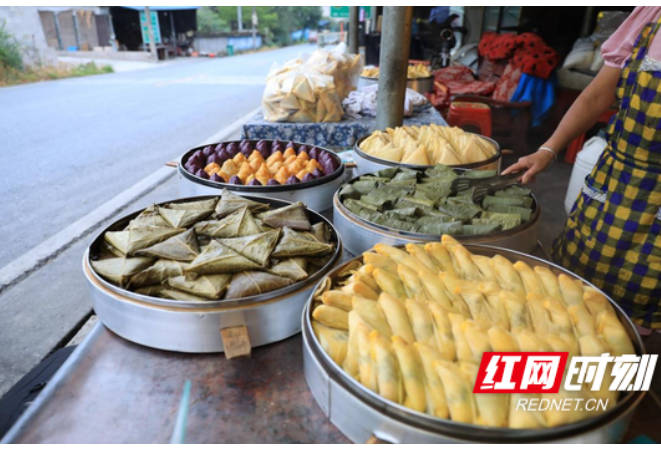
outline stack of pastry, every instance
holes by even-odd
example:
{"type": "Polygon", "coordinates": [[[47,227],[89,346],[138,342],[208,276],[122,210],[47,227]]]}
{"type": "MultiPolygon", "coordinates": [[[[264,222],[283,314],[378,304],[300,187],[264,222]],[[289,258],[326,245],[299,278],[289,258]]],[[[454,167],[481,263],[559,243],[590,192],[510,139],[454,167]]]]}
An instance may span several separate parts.
{"type": "Polygon", "coordinates": [[[404,126],[393,129],[389,128],[385,131],[376,131],[360,144],[360,149],[366,153],[385,160],[415,165],[433,165],[437,164],[452,165],[460,165],[486,161],[495,154],[496,150],[492,144],[479,136],[464,131],[456,127],[446,127],[432,124],[421,126],[404,126]]]}
{"type": "Polygon", "coordinates": [[[578,355],[588,356],[634,354],[634,348],[626,331],[609,302],[600,292],[565,274],[557,275],[544,266],[531,267],[523,261],[513,263],[501,256],[489,257],[473,254],[451,237],[443,236],[442,243],[410,244],[403,249],[380,244],[338,275],[338,281],[332,283],[329,278],[315,294],[312,316],[315,334],[327,354],[351,376],[380,396],[414,410],[445,419],[494,427],[533,428],[553,427],[582,420],[601,411],[526,411],[516,408],[520,398],[553,399],[574,398],[608,400],[608,409],[615,405],[618,393],[609,391],[611,376],[608,370],[599,390],[592,391],[588,383],[579,391],[568,392],[562,386],[558,394],[473,394],[477,372],[483,353],[493,351],[568,352],[570,357],[578,355]]]}
{"type": "Polygon", "coordinates": [[[297,154],[293,148],[287,148],[284,152],[278,151],[272,154],[266,159],[255,149],[247,159],[241,152],[235,155],[233,159],[228,159],[220,165],[215,162],[207,165],[204,170],[210,177],[217,173],[225,182],[229,182],[232,177],[236,175],[246,185],[257,179],[261,185],[267,185],[270,180],[274,179],[280,184],[285,184],[291,176],[296,176],[297,180],[307,181],[306,175],[311,174],[317,169],[322,171],[322,166],[316,159],[310,158],[307,152],[303,151],[297,154]]]}

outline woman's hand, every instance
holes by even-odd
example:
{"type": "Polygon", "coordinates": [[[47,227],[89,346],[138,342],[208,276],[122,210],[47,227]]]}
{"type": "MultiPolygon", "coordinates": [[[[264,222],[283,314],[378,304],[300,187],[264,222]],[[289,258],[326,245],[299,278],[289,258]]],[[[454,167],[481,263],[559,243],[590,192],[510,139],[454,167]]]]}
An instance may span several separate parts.
{"type": "Polygon", "coordinates": [[[525,184],[536,181],[535,180],[536,175],[546,169],[550,163],[554,160],[554,156],[549,151],[543,150],[538,150],[537,152],[519,159],[518,162],[512,165],[503,171],[502,175],[506,175],[510,173],[523,172],[521,180],[521,183],[525,184]]]}

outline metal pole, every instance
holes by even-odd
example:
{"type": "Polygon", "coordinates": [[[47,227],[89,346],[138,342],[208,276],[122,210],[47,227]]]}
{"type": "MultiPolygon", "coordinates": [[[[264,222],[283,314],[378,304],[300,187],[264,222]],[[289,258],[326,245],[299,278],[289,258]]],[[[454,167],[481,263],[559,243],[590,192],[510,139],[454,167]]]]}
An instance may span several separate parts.
{"type": "Polygon", "coordinates": [[[257,49],[257,39],[256,37],[258,20],[257,18],[256,7],[252,5],[252,33],[253,49],[257,49]]]}
{"type": "Polygon", "coordinates": [[[149,42],[151,56],[154,61],[158,61],[158,57],[157,53],[152,24],[150,11],[149,6],[145,6],[145,19],[147,23],[149,42]]]}
{"type": "Polygon", "coordinates": [[[60,30],[58,15],[57,11],[53,11],[54,22],[59,50],[64,50],[64,49],[61,37],[60,30]]]}
{"type": "Polygon", "coordinates": [[[242,16],[242,6],[237,6],[237,18],[238,24],[237,24],[239,33],[240,32],[243,31],[242,16]]]}
{"type": "Polygon", "coordinates": [[[174,22],[174,11],[173,11],[168,12],[168,13],[170,17],[171,35],[171,39],[175,46],[176,48],[176,43],[177,39],[176,36],[176,32],[174,22]]]}
{"type": "Polygon", "coordinates": [[[592,30],[592,18],[594,15],[595,6],[586,6],[581,30],[580,37],[586,37],[590,35],[592,30]]]}
{"type": "Polygon", "coordinates": [[[358,43],[359,11],[359,6],[350,6],[349,29],[349,52],[353,54],[358,54],[358,43]]]}
{"type": "Polygon", "coordinates": [[[413,7],[393,6],[384,6],[379,66],[379,74],[376,123],[377,129],[384,130],[389,127],[395,127],[403,125],[403,117],[407,78],[413,7]]]}
{"type": "Polygon", "coordinates": [[[72,10],[72,14],[74,29],[74,31],[76,43],[78,50],[81,50],[81,46],[79,32],[79,26],[77,18],[76,10],[72,10]]]}

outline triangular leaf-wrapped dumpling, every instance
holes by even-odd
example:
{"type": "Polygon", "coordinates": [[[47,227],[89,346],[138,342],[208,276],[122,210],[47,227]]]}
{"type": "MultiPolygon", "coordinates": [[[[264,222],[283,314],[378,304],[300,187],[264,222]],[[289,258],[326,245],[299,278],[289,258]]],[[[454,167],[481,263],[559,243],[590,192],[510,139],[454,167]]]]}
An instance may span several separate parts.
{"type": "Polygon", "coordinates": [[[166,289],[167,289],[167,285],[162,285],[158,285],[148,286],[139,288],[135,290],[136,293],[147,296],[156,297],[161,297],[161,292],[166,289]]]}
{"type": "Polygon", "coordinates": [[[253,201],[238,195],[233,194],[225,188],[222,193],[221,198],[216,207],[215,213],[217,218],[222,218],[247,206],[252,212],[257,212],[269,209],[269,204],[260,203],[253,201]]]}
{"type": "Polygon", "coordinates": [[[283,236],[273,252],[272,256],[276,258],[281,258],[297,256],[319,256],[328,254],[332,251],[333,245],[320,242],[309,233],[299,232],[286,227],[285,226],[283,236]]]}
{"type": "Polygon", "coordinates": [[[256,271],[244,271],[234,275],[224,299],[233,299],[257,295],[273,291],[290,285],[294,282],[288,278],[275,275],[266,272],[256,271]]]}
{"type": "Polygon", "coordinates": [[[185,292],[213,300],[220,299],[226,290],[233,275],[228,274],[208,275],[198,276],[194,274],[185,275],[173,277],[168,280],[168,284],[172,287],[185,292]]]}
{"type": "Polygon", "coordinates": [[[185,272],[190,273],[195,273],[199,275],[206,274],[214,274],[238,272],[244,270],[261,268],[258,264],[217,241],[212,241],[205,249],[190,265],[185,272]]]}
{"type": "Polygon", "coordinates": [[[178,261],[192,261],[198,256],[200,252],[195,231],[192,228],[187,231],[147,248],[137,251],[135,255],[150,256],[178,261]]]}
{"type": "Polygon", "coordinates": [[[166,205],[167,208],[177,210],[211,210],[213,211],[218,203],[218,199],[219,198],[215,197],[207,200],[202,200],[190,202],[178,203],[171,203],[166,205]]]}
{"type": "Polygon", "coordinates": [[[127,255],[132,255],[139,250],[149,247],[187,230],[184,228],[168,228],[146,227],[139,227],[141,228],[129,229],[128,242],[126,250],[127,255]]]}
{"type": "Polygon", "coordinates": [[[267,265],[271,254],[276,245],[280,235],[280,229],[273,230],[258,234],[229,239],[223,239],[219,242],[246,257],[263,267],[267,265]]]}
{"type": "Polygon", "coordinates": [[[271,273],[289,278],[295,281],[299,281],[308,278],[308,272],[306,271],[308,263],[306,259],[298,257],[299,258],[292,258],[284,260],[273,266],[267,270],[271,273]]]}
{"type": "Polygon", "coordinates": [[[316,239],[321,242],[326,243],[330,243],[331,235],[330,229],[325,222],[321,222],[314,224],[311,228],[311,232],[316,239]]]}
{"type": "Polygon", "coordinates": [[[109,243],[112,247],[118,250],[123,254],[128,253],[130,235],[130,231],[109,231],[104,234],[105,241],[109,243]]]}
{"type": "Polygon", "coordinates": [[[258,225],[248,207],[244,206],[239,210],[220,220],[214,220],[198,222],[194,227],[196,232],[201,235],[220,238],[230,238],[242,236],[248,236],[261,233],[262,229],[258,225]]]}
{"type": "Polygon", "coordinates": [[[208,299],[175,289],[169,288],[171,289],[164,289],[160,291],[161,297],[168,299],[182,301],[203,302],[208,301],[208,299]]]}
{"type": "Polygon", "coordinates": [[[164,259],[160,259],[152,266],[138,273],[132,277],[129,283],[129,288],[132,289],[147,286],[158,285],[165,282],[168,278],[183,275],[188,264],[176,261],[172,261],[164,259]]]}
{"type": "Polygon", "coordinates": [[[303,231],[307,231],[311,230],[311,225],[308,219],[304,203],[298,202],[296,203],[264,213],[263,221],[268,225],[274,227],[288,227],[292,229],[303,231]]]}
{"type": "Polygon", "coordinates": [[[99,261],[92,261],[91,264],[95,271],[105,279],[112,282],[121,287],[124,287],[132,276],[147,268],[153,262],[153,258],[139,257],[132,257],[130,258],[111,258],[99,261]]]}
{"type": "Polygon", "coordinates": [[[159,213],[170,226],[177,228],[187,227],[209,216],[214,210],[180,209],[171,209],[162,207],[158,209],[159,213]]]}
{"type": "Polygon", "coordinates": [[[159,213],[156,206],[150,206],[144,210],[134,219],[130,221],[127,230],[146,226],[166,228],[170,226],[163,218],[159,213]]]}

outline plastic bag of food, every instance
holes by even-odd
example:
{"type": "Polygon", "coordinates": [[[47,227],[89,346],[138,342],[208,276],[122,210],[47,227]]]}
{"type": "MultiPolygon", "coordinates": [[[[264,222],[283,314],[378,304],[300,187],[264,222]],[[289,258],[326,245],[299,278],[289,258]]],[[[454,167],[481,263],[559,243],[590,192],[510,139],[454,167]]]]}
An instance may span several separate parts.
{"type": "Polygon", "coordinates": [[[332,76],[319,73],[300,63],[296,60],[292,60],[281,66],[274,66],[267,77],[266,87],[262,99],[262,110],[265,119],[272,122],[338,122],[342,119],[343,111],[340,99],[332,76]]]}
{"type": "Polygon", "coordinates": [[[320,49],[316,50],[309,55],[305,61],[305,65],[317,72],[332,76],[334,79],[336,89],[341,101],[348,96],[350,92],[356,90],[358,83],[359,77],[364,65],[361,55],[353,54],[348,53],[346,44],[342,43],[331,49],[320,49]]]}

